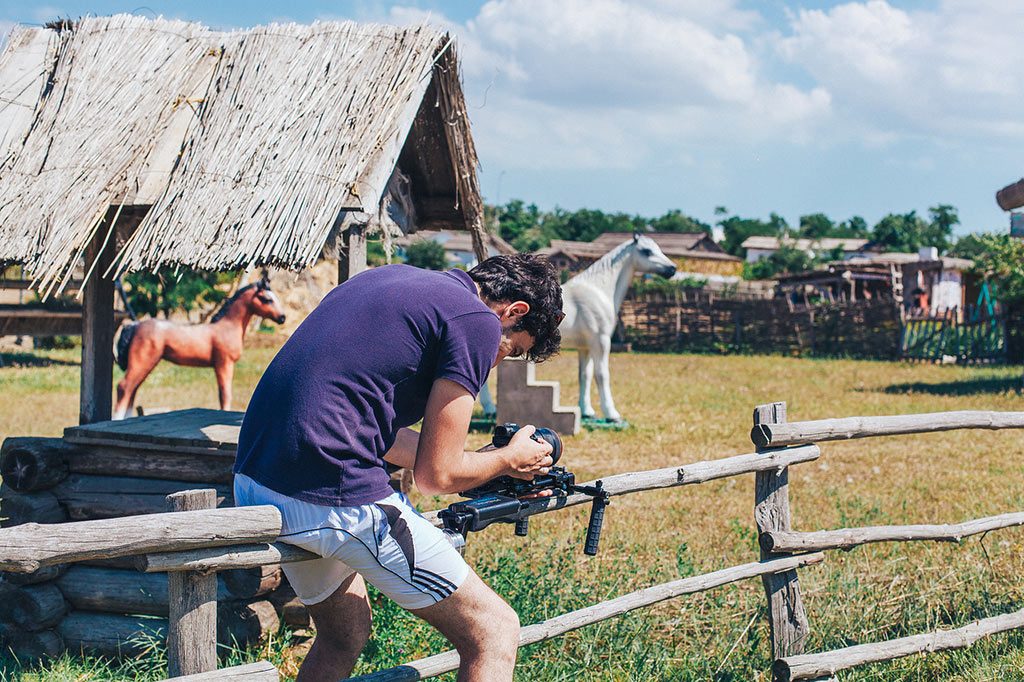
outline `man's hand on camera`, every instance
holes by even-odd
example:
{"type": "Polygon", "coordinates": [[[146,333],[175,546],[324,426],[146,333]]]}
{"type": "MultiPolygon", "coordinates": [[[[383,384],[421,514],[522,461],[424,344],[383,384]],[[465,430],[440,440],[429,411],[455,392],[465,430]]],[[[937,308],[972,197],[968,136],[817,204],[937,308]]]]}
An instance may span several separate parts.
{"type": "Polygon", "coordinates": [[[547,474],[553,463],[551,455],[552,446],[545,441],[539,442],[531,438],[536,428],[531,425],[525,425],[513,436],[508,446],[502,449],[509,469],[507,475],[524,480],[531,480],[537,475],[547,474]]]}

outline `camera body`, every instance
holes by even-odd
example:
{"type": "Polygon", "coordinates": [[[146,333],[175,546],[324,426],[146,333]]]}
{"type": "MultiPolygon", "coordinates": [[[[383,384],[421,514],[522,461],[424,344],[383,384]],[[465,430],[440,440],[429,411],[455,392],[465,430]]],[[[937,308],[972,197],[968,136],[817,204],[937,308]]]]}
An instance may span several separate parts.
{"type": "MultiPolygon", "coordinates": [[[[594,497],[584,552],[591,556],[597,553],[603,515],[609,497],[599,481],[593,486],[576,486],[574,474],[563,467],[552,466],[547,474],[535,476],[531,481],[508,476],[501,476],[485,484],[461,493],[467,500],[454,503],[438,513],[445,531],[456,546],[461,549],[469,532],[482,530],[493,523],[513,523],[517,536],[527,536],[529,516],[553,506],[561,506],[568,494],[581,493],[594,497]],[[541,498],[536,496],[547,491],[551,492],[541,498]]],[[[562,443],[558,434],[551,429],[540,427],[530,436],[534,441],[551,443],[553,464],[558,462],[562,454],[562,443]]],[[[507,446],[520,427],[515,422],[496,425],[490,445],[498,448],[507,446]]]]}

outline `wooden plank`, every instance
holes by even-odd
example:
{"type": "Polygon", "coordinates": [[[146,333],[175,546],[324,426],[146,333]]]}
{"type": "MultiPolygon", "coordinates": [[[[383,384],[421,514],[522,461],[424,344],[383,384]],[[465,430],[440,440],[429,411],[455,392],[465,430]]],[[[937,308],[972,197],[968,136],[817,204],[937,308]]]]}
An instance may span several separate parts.
{"type": "MultiPolygon", "coordinates": [[[[196,487],[194,482],[125,476],[99,476],[72,474],[51,490],[65,509],[69,519],[76,521],[158,513],[166,509],[166,495],[196,487]]],[[[222,484],[215,487],[219,506],[230,506],[233,502],[231,485],[222,484]]]]}
{"type": "Polygon", "coordinates": [[[112,407],[113,375],[114,358],[112,351],[115,330],[114,311],[114,283],[112,279],[103,275],[112,262],[114,249],[111,216],[100,224],[86,250],[86,271],[91,273],[83,288],[82,353],[80,380],[80,409],[79,424],[86,424],[110,420],[112,407]]]}
{"type": "Polygon", "coordinates": [[[777,424],[758,424],[751,430],[751,440],[759,447],[777,447],[826,441],[854,439],[868,437],[937,432],[962,429],[984,429],[991,430],[1024,428],[1024,412],[972,411],[951,411],[945,412],[884,416],[852,417],[777,424]]]}
{"type": "Polygon", "coordinates": [[[86,444],[109,444],[136,447],[172,446],[176,450],[193,452],[234,451],[237,446],[237,436],[245,413],[201,408],[193,408],[117,421],[111,421],[65,429],[64,437],[68,442],[86,444]]]}
{"type": "Polygon", "coordinates": [[[112,558],[165,551],[174,551],[270,541],[277,538],[281,530],[281,513],[274,507],[267,505],[188,512],[180,512],[100,520],[42,525],[31,523],[0,530],[0,570],[31,572],[45,565],[98,558],[112,558]]]}
{"type": "MultiPolygon", "coordinates": [[[[215,670],[217,666],[216,638],[217,632],[217,575],[183,571],[167,574],[169,607],[167,648],[168,662],[168,674],[172,676],[191,675],[215,670]]],[[[172,512],[185,512],[213,509],[217,503],[217,492],[212,489],[180,491],[167,496],[167,509],[172,512]]]]}
{"type": "MultiPolygon", "coordinates": [[[[824,558],[822,554],[808,554],[745,564],[646,588],[538,623],[520,628],[519,647],[547,640],[573,630],[675,597],[704,591],[754,577],[820,563],[824,558]]],[[[353,678],[353,682],[408,682],[425,679],[456,670],[460,664],[457,651],[449,651],[392,668],[353,678]]]]}
{"type": "Polygon", "coordinates": [[[1000,529],[1024,525],[1024,512],[1015,512],[952,524],[933,524],[874,526],[810,532],[780,531],[769,531],[760,536],[761,547],[768,551],[796,552],[832,549],[849,549],[864,544],[881,542],[926,541],[960,542],[964,538],[1000,529]]]}
{"type": "MultiPolygon", "coordinates": [[[[767,575],[762,578],[768,605],[767,613],[769,620],[772,651],[775,658],[802,652],[809,630],[808,620],[802,602],[796,570],[767,575]]],[[[791,529],[791,517],[788,492],[788,466],[774,471],[758,472],[755,476],[755,503],[754,516],[759,533],[777,530],[787,531],[791,529]]],[[[754,409],[754,425],[785,423],[786,419],[786,405],[783,401],[759,406],[754,409]]],[[[761,548],[761,560],[767,560],[781,555],[765,551],[761,548]]]]}
{"type": "Polygon", "coordinates": [[[916,654],[965,648],[990,635],[1024,627],[1024,609],[1015,612],[982,619],[960,628],[917,635],[881,642],[863,644],[821,653],[786,657],[775,661],[773,665],[773,673],[782,681],[814,679],[833,675],[839,671],[870,663],[888,661],[916,654]]]}

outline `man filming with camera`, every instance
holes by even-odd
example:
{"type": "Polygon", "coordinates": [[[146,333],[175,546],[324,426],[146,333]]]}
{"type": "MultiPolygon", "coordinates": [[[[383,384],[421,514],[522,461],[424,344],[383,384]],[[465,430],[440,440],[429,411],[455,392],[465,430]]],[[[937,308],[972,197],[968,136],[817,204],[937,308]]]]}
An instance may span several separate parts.
{"type": "Polygon", "coordinates": [[[272,504],[282,510],[282,540],[319,555],[319,559],[282,565],[286,576],[312,616],[318,634],[299,672],[298,682],[330,681],[349,676],[370,633],[371,612],[366,590],[366,580],[403,607],[436,627],[460,653],[459,680],[511,680],[517,651],[519,620],[512,608],[478,578],[441,531],[419,515],[405,496],[390,489],[387,463],[413,469],[417,486],[426,494],[447,494],[472,488],[502,475],[526,479],[549,472],[552,445],[532,439],[533,426],[521,428],[506,446],[486,452],[464,451],[474,400],[492,368],[507,356],[524,356],[540,362],[558,351],[562,301],[558,275],[544,258],[520,255],[492,257],[469,271],[432,272],[400,265],[382,267],[360,274],[334,289],[298,328],[269,365],[252,396],[240,432],[235,470],[235,500],[238,505],[272,504]],[[419,434],[406,428],[423,419],[419,434]]]}

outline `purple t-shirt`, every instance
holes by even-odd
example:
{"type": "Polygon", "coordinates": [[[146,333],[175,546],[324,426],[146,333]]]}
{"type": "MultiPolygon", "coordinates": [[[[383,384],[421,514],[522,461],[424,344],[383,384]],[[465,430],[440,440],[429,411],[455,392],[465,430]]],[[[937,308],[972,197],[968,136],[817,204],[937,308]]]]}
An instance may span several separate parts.
{"type": "Polygon", "coordinates": [[[343,506],[369,504],[392,494],[383,457],[395,441],[398,430],[422,420],[432,383],[439,378],[454,380],[475,396],[485,382],[499,350],[501,331],[499,319],[478,297],[474,283],[464,271],[436,272],[394,264],[364,272],[332,290],[286,342],[263,374],[249,403],[240,431],[235,470],[282,494],[316,504],[343,506]]]}

